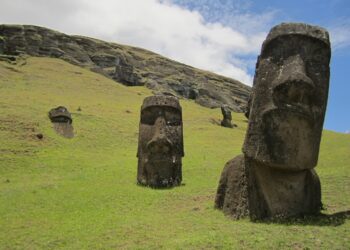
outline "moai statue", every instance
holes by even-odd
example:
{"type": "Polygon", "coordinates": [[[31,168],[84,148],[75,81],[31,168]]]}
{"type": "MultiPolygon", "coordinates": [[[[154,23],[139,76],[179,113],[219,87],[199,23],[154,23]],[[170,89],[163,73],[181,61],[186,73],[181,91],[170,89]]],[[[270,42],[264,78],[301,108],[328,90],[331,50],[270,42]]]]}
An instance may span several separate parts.
{"type": "Polygon", "coordinates": [[[247,119],[249,119],[250,110],[251,104],[251,100],[252,92],[249,96],[247,103],[247,106],[245,111],[244,114],[247,119]]]}
{"type": "Polygon", "coordinates": [[[319,178],[314,170],[317,163],[321,136],[327,101],[329,84],[329,65],[331,52],[328,32],[324,28],[298,23],[283,23],[272,28],[263,44],[257,63],[250,109],[248,128],[243,148],[243,155],[238,156],[227,163],[222,173],[217,192],[215,206],[234,218],[248,216],[252,219],[297,217],[308,214],[318,214],[321,208],[321,191],[319,178]]]}
{"type": "Polygon", "coordinates": [[[51,109],[48,114],[50,119],[54,126],[54,128],[56,132],[64,137],[69,138],[73,138],[74,136],[73,128],[72,124],[72,120],[70,112],[65,107],[61,106],[59,106],[59,107],[51,109]]]}
{"type": "Polygon", "coordinates": [[[225,127],[232,128],[233,126],[231,122],[232,121],[232,117],[231,112],[228,106],[229,105],[222,105],[221,107],[221,111],[223,116],[223,120],[221,122],[221,126],[225,127]]]}
{"type": "Polygon", "coordinates": [[[141,110],[141,115],[139,129],[138,151],[137,153],[138,161],[137,182],[139,184],[156,188],[169,187],[180,185],[182,180],[182,158],[184,154],[183,139],[182,110],[177,98],[173,96],[157,95],[145,98],[141,110]]]}

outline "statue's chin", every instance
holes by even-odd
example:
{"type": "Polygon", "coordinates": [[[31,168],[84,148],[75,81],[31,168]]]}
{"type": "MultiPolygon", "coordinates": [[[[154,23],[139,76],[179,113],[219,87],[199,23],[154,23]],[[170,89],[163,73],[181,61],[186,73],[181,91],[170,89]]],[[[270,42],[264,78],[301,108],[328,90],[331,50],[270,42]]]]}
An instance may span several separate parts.
{"type": "Polygon", "coordinates": [[[173,172],[174,166],[176,162],[175,157],[174,158],[169,155],[164,155],[159,154],[152,156],[152,155],[147,157],[146,160],[146,169],[151,173],[153,173],[161,178],[169,178],[173,176],[173,172]]]}
{"type": "Polygon", "coordinates": [[[147,162],[145,167],[148,172],[150,178],[147,183],[151,186],[158,187],[167,187],[176,185],[180,182],[179,181],[176,177],[176,163],[174,162],[173,161],[171,157],[158,157],[154,158],[150,158],[147,162]]]}
{"type": "Polygon", "coordinates": [[[284,169],[295,170],[308,169],[313,168],[316,164],[319,146],[315,138],[317,138],[317,130],[314,129],[314,122],[311,122],[311,119],[304,114],[296,112],[287,112],[284,110],[276,109],[264,115],[264,122],[265,128],[263,141],[265,146],[260,148],[261,152],[258,152],[257,157],[258,160],[272,167],[284,169]]]}

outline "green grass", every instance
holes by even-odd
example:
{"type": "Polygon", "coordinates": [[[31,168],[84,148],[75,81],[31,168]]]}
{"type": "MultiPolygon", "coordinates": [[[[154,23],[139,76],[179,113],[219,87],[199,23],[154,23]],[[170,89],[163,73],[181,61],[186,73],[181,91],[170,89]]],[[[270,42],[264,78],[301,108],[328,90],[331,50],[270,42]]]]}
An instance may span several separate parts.
{"type": "Polygon", "coordinates": [[[239,128],[226,130],[211,121],[220,119],[221,111],[203,108],[191,101],[180,100],[183,108],[185,156],[183,160],[183,176],[185,185],[167,190],[157,190],[136,186],[136,174],[137,160],[136,155],[139,113],[143,98],[152,94],[148,89],[141,87],[125,87],[99,75],[56,59],[38,58],[28,58],[27,63],[15,66],[0,61],[0,249],[233,249],[237,248],[248,249],[254,248],[265,249],[350,249],[350,223],[349,219],[350,201],[350,135],[325,131],[323,135],[319,163],[316,169],[321,179],[326,216],[282,223],[253,223],[248,220],[233,221],[212,207],[219,177],[225,162],[240,153],[247,123],[243,115],[234,113],[232,118],[239,128]],[[46,112],[59,105],[64,105],[72,112],[75,138],[65,139],[54,132],[46,112]],[[41,132],[45,137],[41,141],[34,136],[41,132]]]}

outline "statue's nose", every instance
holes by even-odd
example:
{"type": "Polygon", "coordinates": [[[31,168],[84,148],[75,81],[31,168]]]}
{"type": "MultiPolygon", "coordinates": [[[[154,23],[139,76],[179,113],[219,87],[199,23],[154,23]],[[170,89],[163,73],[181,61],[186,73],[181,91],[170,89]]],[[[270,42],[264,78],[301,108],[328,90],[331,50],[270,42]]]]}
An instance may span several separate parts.
{"type": "Polygon", "coordinates": [[[274,86],[274,100],[278,103],[310,105],[312,101],[311,95],[312,96],[315,87],[313,81],[307,76],[304,62],[298,54],[289,58],[284,62],[279,75],[275,80],[273,84],[274,86]]]}
{"type": "Polygon", "coordinates": [[[306,69],[304,60],[299,56],[301,55],[290,56],[287,60],[284,61],[279,77],[275,80],[277,80],[277,84],[275,84],[276,87],[281,84],[289,83],[293,83],[301,85],[301,87],[308,89],[312,89],[315,87],[313,81],[308,77],[306,73],[306,69]]]}
{"type": "Polygon", "coordinates": [[[151,140],[147,143],[147,147],[151,153],[167,153],[171,152],[172,144],[166,135],[166,123],[164,117],[159,117],[155,122],[154,127],[155,125],[155,131],[154,135],[151,140]]]}

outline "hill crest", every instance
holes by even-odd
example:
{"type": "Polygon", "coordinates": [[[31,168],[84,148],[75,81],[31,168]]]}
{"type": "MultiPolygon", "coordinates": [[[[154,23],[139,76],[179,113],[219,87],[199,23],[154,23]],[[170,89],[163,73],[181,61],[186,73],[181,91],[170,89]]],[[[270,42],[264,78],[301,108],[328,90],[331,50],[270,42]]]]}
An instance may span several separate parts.
{"type": "Polygon", "coordinates": [[[23,54],[34,56],[60,58],[73,64],[88,68],[95,72],[102,74],[116,81],[128,86],[145,86],[151,89],[155,92],[169,92],[177,96],[189,99],[193,99],[196,103],[209,108],[215,108],[219,107],[223,104],[227,104],[231,110],[244,113],[251,88],[238,81],[206,71],[197,69],[193,67],[171,60],[160,55],[144,49],[113,43],[106,42],[97,39],[81,36],[70,36],[56,31],[41,27],[30,25],[0,25],[0,55],[10,55],[15,56],[23,54]]]}

